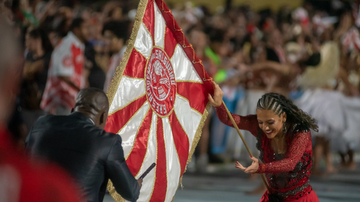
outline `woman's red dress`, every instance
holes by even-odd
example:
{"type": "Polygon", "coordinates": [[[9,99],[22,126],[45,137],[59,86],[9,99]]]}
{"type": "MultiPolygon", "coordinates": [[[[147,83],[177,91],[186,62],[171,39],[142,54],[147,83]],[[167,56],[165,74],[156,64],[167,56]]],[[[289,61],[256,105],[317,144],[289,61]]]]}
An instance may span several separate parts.
{"type": "MultiPolygon", "coordinates": [[[[276,196],[282,201],[311,202],[319,202],[318,198],[309,183],[310,179],[312,164],[312,145],[311,134],[309,129],[302,127],[301,123],[293,123],[287,132],[286,136],[287,150],[286,154],[281,154],[275,153],[270,145],[270,141],[259,127],[256,115],[241,116],[233,114],[232,115],[239,129],[250,131],[257,139],[257,147],[260,152],[259,160],[264,163],[260,163],[257,173],[264,173],[271,189],[264,194],[260,201],[265,202],[269,201],[269,193],[276,196]]],[[[225,109],[224,105],[216,108],[217,115],[222,122],[227,125],[233,127],[232,123],[225,109]]]]}

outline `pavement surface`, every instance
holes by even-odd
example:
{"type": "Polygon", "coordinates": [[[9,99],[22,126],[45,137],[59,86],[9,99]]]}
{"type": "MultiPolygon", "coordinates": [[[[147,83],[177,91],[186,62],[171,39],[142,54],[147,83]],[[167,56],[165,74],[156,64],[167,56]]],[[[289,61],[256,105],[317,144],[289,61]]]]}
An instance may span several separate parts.
{"type": "MultiPolygon", "coordinates": [[[[256,188],[261,183],[260,179],[250,180],[248,175],[234,168],[234,164],[224,164],[220,165],[210,165],[209,170],[211,171],[205,174],[185,173],[183,180],[183,189],[179,188],[175,196],[174,202],[253,202],[260,201],[261,195],[249,195],[245,194],[246,191],[250,191],[256,188]]],[[[320,202],[360,202],[360,159],[357,157],[357,169],[354,171],[341,170],[336,174],[320,177],[311,176],[311,181],[310,183],[319,198],[320,202]]],[[[115,201],[108,194],[104,201],[107,202],[111,202],[115,201]]]]}

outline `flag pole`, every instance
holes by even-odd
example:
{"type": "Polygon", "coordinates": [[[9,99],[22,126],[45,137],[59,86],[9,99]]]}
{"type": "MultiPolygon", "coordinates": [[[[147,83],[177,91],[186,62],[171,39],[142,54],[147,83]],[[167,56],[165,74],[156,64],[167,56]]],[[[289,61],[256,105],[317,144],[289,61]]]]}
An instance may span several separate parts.
{"type": "MultiPolygon", "coordinates": [[[[245,140],[236,123],[235,120],[234,120],[232,115],[226,106],[224,102],[223,103],[224,105],[227,113],[234,127],[237,131],[238,133],[250,156],[253,156],[252,152],[250,150],[245,140]]],[[[267,189],[268,190],[269,190],[269,186],[263,174],[260,174],[263,182],[265,185],[267,189]]]]}

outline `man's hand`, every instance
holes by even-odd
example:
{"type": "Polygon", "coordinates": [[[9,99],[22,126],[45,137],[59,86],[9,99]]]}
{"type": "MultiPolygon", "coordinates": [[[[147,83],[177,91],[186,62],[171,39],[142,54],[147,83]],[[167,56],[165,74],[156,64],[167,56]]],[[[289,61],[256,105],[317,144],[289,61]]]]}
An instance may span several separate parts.
{"type": "Polygon", "coordinates": [[[138,179],[137,181],[139,185],[140,189],[141,189],[143,181],[143,179],[138,179]]]}

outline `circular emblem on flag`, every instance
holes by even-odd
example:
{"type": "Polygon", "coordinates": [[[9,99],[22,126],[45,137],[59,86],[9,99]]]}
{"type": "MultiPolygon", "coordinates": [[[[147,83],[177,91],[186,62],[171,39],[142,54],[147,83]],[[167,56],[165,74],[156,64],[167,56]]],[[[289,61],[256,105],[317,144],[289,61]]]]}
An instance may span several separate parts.
{"type": "Polygon", "coordinates": [[[151,106],[156,113],[161,116],[167,116],[172,110],[174,105],[176,92],[176,83],[174,74],[174,70],[170,61],[166,53],[160,48],[154,47],[152,51],[151,55],[146,68],[146,90],[147,98],[151,106]]]}

